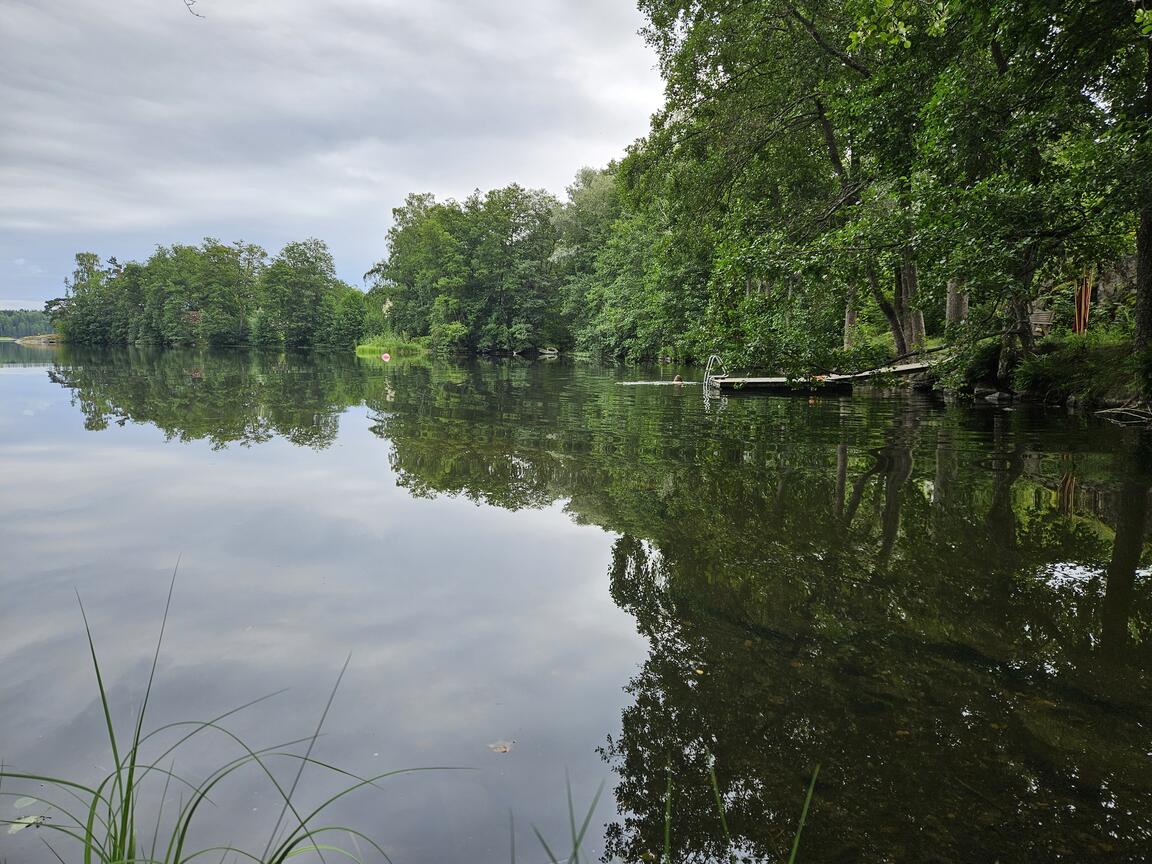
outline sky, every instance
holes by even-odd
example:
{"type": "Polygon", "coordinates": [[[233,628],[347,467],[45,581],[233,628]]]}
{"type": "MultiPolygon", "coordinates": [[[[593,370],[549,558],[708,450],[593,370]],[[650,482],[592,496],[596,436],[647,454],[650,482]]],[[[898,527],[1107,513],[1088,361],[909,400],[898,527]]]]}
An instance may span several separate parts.
{"type": "Polygon", "coordinates": [[[637,32],[644,23],[631,0],[198,0],[191,15],[181,0],[0,0],[0,272],[0,308],[36,308],[60,294],[77,250],[144,261],[157,244],[196,243],[205,236],[258,243],[274,253],[287,241],[317,237],[330,244],[340,277],[354,285],[383,254],[392,210],[412,191],[457,198],[513,182],[562,195],[581,165],[603,166],[645,133],[662,91],[654,56],[637,32]]]}

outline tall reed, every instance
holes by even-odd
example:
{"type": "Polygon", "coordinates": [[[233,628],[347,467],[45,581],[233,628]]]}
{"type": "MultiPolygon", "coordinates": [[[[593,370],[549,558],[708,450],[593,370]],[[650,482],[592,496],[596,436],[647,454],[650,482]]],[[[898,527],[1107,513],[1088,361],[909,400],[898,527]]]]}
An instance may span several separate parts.
{"type": "Polygon", "coordinates": [[[255,749],[221,724],[228,718],[285,692],[277,690],[206,720],[169,723],[145,733],[145,722],[175,587],[177,565],[171,581],[142,702],[130,734],[125,740],[116,726],[93,634],[82,602],[77,593],[113,767],[95,786],[60,777],[12,770],[0,764],[0,797],[15,798],[21,808],[35,807],[38,813],[12,820],[0,820],[12,833],[32,827],[42,832],[40,839],[58,862],[81,861],[85,864],[183,864],[208,856],[267,864],[283,864],[287,859],[310,853],[324,861],[324,852],[360,862],[358,854],[332,842],[334,834],[362,841],[389,861],[382,847],[366,834],[341,824],[316,827],[315,821],[337,801],[364,787],[373,787],[386,778],[415,771],[450,770],[445,768],[398,769],[365,778],[318,760],[312,754],[348,664],[344,664],[314,730],[301,738],[255,749]],[[229,845],[192,849],[189,841],[210,792],[248,766],[264,777],[280,802],[280,813],[260,853],[229,845]],[[174,771],[175,753],[206,731],[218,734],[239,748],[240,754],[195,783],[174,771]],[[341,788],[316,806],[302,810],[294,799],[305,769],[311,767],[340,778],[341,788]],[[159,788],[155,820],[148,826],[142,825],[141,804],[159,788]],[[273,762],[288,761],[296,770],[287,789],[270,767],[273,762]],[[143,759],[142,750],[165,735],[176,735],[175,742],[162,748],[155,758],[143,759]],[[174,813],[165,818],[166,801],[173,786],[183,790],[174,813]],[[3,787],[13,780],[17,787],[11,791],[3,787]]]}

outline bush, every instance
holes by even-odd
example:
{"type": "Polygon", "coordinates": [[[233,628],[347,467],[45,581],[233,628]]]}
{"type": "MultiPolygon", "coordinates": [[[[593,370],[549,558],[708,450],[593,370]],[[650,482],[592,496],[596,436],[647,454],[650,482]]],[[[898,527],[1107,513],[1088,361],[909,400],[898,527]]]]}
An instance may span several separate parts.
{"type": "Polygon", "coordinates": [[[1114,334],[1100,332],[1047,340],[1039,345],[1033,355],[1024,359],[1015,371],[1013,381],[1015,389],[1048,402],[1066,402],[1070,396],[1087,403],[1125,402],[1138,396],[1138,363],[1129,343],[1114,338],[1114,334]]]}

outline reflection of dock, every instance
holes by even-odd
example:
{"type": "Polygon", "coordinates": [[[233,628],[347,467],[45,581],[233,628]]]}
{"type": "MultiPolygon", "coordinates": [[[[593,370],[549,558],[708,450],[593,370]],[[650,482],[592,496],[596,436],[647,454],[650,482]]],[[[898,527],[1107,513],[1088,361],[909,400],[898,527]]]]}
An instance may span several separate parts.
{"type": "Polygon", "coordinates": [[[844,374],[832,374],[807,378],[767,377],[741,377],[726,375],[708,375],[706,379],[708,386],[723,391],[752,391],[786,393],[837,392],[851,392],[855,384],[862,384],[872,379],[890,376],[904,376],[918,374],[929,370],[932,364],[923,361],[886,366],[858,373],[844,374]]]}

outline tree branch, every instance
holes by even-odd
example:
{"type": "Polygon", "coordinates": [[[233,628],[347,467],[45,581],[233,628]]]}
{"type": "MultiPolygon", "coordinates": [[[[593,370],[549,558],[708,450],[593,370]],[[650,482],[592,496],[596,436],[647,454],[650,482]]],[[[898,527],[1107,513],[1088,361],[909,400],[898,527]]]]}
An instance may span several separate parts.
{"type": "Polygon", "coordinates": [[[869,79],[872,75],[871,70],[845,52],[837,48],[826,41],[816,28],[814,22],[802,14],[792,3],[788,2],[784,4],[790,13],[813,39],[821,49],[864,77],[869,79]]]}

